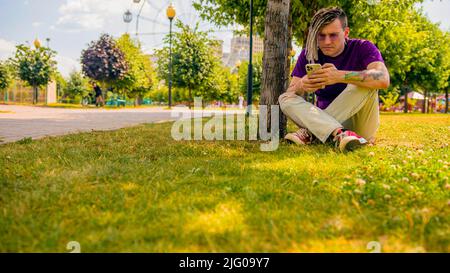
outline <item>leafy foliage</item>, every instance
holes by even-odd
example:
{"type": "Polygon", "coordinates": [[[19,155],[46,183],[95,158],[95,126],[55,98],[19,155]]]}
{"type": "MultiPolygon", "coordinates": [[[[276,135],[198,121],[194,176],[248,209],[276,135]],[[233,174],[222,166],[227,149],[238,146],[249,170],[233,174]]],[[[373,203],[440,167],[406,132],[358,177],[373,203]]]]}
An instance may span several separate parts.
{"type": "Polygon", "coordinates": [[[102,34],[98,41],[93,41],[89,44],[88,48],[82,51],[81,58],[82,70],[85,75],[90,78],[98,81],[110,83],[116,80],[123,79],[128,71],[128,65],[125,59],[124,53],[120,49],[114,39],[109,34],[102,34]]]}
{"type": "MultiPolygon", "coordinates": [[[[262,53],[258,53],[260,54],[255,54],[252,65],[253,88],[253,99],[258,101],[261,93],[262,68],[262,57],[263,57],[262,53]]],[[[248,66],[249,62],[244,60],[238,68],[239,80],[239,89],[240,93],[246,97],[247,93],[248,79],[248,66]]]]}
{"type": "Polygon", "coordinates": [[[56,52],[48,48],[44,47],[39,47],[35,49],[31,49],[29,46],[23,45],[18,45],[16,48],[16,53],[13,62],[16,72],[20,79],[26,82],[30,85],[34,87],[46,85],[50,81],[52,76],[56,70],[56,61],[53,60],[54,55],[55,57],[56,52]]]}
{"type": "MultiPolygon", "coordinates": [[[[215,48],[218,46],[217,41],[208,38],[207,33],[198,30],[198,24],[192,28],[178,20],[175,25],[181,30],[173,34],[172,45],[172,59],[173,83],[175,87],[184,88],[188,89],[190,93],[190,100],[192,100],[192,96],[203,96],[208,97],[208,87],[212,87],[215,75],[214,72],[219,62],[219,57],[215,55],[215,48]]],[[[161,79],[169,79],[169,46],[166,45],[163,49],[155,51],[158,58],[158,73],[161,79]]],[[[169,36],[166,36],[165,43],[169,45],[169,36]]]]}
{"type": "MultiPolygon", "coordinates": [[[[351,29],[350,36],[369,40],[376,44],[382,53],[391,75],[391,87],[388,91],[390,92],[395,89],[409,90],[413,88],[420,89],[429,89],[433,92],[440,92],[449,86],[450,64],[450,33],[441,31],[437,25],[430,22],[416,4],[424,0],[394,0],[372,1],[352,0],[318,1],[291,1],[292,7],[293,33],[294,39],[299,45],[303,44],[307,34],[308,23],[315,12],[320,8],[335,5],[340,6],[347,12],[349,25],[351,29]]],[[[249,9],[243,8],[249,5],[249,1],[245,0],[228,1],[224,0],[194,0],[194,7],[201,12],[203,17],[219,25],[239,24],[247,28],[249,20],[249,9]]],[[[268,0],[254,0],[255,26],[259,35],[264,35],[264,19],[268,0]]]]}
{"type": "Polygon", "coordinates": [[[448,85],[448,80],[450,73],[450,46],[450,37],[448,32],[441,31],[437,25],[432,23],[423,15],[422,11],[417,9],[414,4],[421,1],[406,0],[408,1],[386,0],[377,5],[369,5],[365,2],[359,2],[351,9],[352,18],[368,18],[368,21],[353,20],[352,36],[363,38],[373,41],[382,53],[391,75],[391,90],[398,89],[429,89],[432,93],[445,89],[448,85]]]}
{"type": "Polygon", "coordinates": [[[9,85],[11,82],[11,72],[8,70],[10,70],[6,62],[0,62],[0,90],[6,89],[9,85]]]}
{"type": "Polygon", "coordinates": [[[70,97],[73,98],[79,96],[86,96],[89,92],[90,91],[89,80],[83,76],[80,72],[75,72],[74,70],[69,76],[69,78],[66,85],[64,89],[64,93],[70,97]]]}
{"type": "Polygon", "coordinates": [[[124,75],[124,77],[118,80],[115,84],[115,86],[129,97],[143,97],[151,91],[155,80],[155,77],[150,57],[142,52],[141,46],[138,41],[132,40],[129,34],[124,34],[118,39],[117,44],[118,48],[124,53],[125,60],[128,66],[128,70],[124,75]]]}
{"type": "Polygon", "coordinates": [[[382,99],[383,104],[386,109],[390,109],[392,107],[396,104],[399,97],[399,96],[398,92],[391,92],[384,96],[380,96],[381,101],[382,99]]]}
{"type": "MultiPolygon", "coordinates": [[[[248,28],[250,17],[249,0],[237,0],[233,1],[221,0],[194,0],[194,7],[201,12],[203,18],[215,23],[215,24],[225,26],[234,24],[243,25],[248,34],[248,28]]],[[[302,44],[306,36],[306,32],[310,19],[317,10],[321,8],[336,5],[350,4],[360,0],[328,0],[306,1],[295,1],[291,0],[292,7],[293,35],[299,44],[302,44]]],[[[264,19],[266,14],[267,2],[269,0],[254,0],[253,3],[254,23],[257,34],[263,37],[264,33],[264,19]]]]}
{"type": "Polygon", "coordinates": [[[239,93],[239,89],[238,74],[232,74],[229,68],[221,65],[217,65],[214,70],[215,80],[211,82],[212,84],[208,89],[203,92],[205,99],[212,100],[217,100],[226,102],[230,103],[234,103],[238,101],[239,93]]]}

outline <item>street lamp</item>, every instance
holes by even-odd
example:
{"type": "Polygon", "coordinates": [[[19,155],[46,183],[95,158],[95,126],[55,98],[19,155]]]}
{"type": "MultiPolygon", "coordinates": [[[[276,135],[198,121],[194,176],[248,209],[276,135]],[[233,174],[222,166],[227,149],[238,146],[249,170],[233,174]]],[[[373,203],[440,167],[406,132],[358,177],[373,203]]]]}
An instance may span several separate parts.
{"type": "Polygon", "coordinates": [[[47,46],[47,48],[49,48],[50,38],[46,38],[47,46]]]}
{"type": "Polygon", "coordinates": [[[132,21],[133,17],[132,13],[128,10],[124,13],[123,18],[123,19],[126,24],[126,31],[128,34],[129,23],[132,21]]]}
{"type": "Polygon", "coordinates": [[[171,91],[172,87],[172,22],[175,16],[176,16],[176,12],[174,7],[172,3],[168,6],[166,13],[167,16],[170,21],[170,26],[169,39],[170,45],[169,74],[169,92],[168,97],[169,109],[171,108],[172,104],[172,95],[171,91]]]}
{"type": "Polygon", "coordinates": [[[124,13],[123,18],[123,19],[125,23],[129,23],[131,22],[133,17],[132,13],[128,10],[124,13]]]}
{"type": "Polygon", "coordinates": [[[41,46],[41,45],[40,41],[36,38],[33,43],[36,49],[40,48],[41,46]]]}
{"type": "Polygon", "coordinates": [[[253,42],[253,0],[250,0],[250,35],[249,40],[250,38],[249,49],[249,58],[248,73],[248,77],[247,82],[248,80],[247,91],[247,110],[246,114],[247,116],[251,114],[252,110],[251,108],[252,104],[253,86],[253,75],[252,62],[253,42]]]}

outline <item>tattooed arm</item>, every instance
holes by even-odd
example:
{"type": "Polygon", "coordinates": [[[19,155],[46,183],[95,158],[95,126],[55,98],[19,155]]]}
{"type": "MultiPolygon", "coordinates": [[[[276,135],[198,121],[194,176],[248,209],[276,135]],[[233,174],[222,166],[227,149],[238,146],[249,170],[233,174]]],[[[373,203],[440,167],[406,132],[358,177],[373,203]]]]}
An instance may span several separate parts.
{"type": "Polygon", "coordinates": [[[351,71],[342,71],[344,76],[343,83],[349,83],[365,87],[381,89],[385,89],[389,87],[390,81],[389,73],[384,63],[380,62],[373,62],[368,65],[367,70],[357,72],[351,71]]]}
{"type": "Polygon", "coordinates": [[[374,89],[386,89],[390,84],[390,80],[389,73],[384,63],[380,62],[373,62],[368,65],[366,70],[362,71],[349,71],[337,70],[333,64],[324,64],[321,70],[315,73],[313,77],[309,77],[319,82],[325,82],[326,85],[329,85],[339,83],[348,83],[363,87],[374,89]]]}

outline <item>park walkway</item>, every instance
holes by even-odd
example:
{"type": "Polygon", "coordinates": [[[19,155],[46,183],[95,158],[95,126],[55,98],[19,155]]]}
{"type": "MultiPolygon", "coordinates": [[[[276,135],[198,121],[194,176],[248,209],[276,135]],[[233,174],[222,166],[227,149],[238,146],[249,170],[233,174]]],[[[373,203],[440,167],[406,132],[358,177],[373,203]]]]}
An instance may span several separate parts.
{"type": "Polygon", "coordinates": [[[174,120],[177,118],[171,117],[171,111],[160,108],[135,108],[115,109],[111,110],[107,109],[72,109],[10,105],[0,105],[0,144],[17,141],[27,137],[34,139],[38,139],[48,136],[55,136],[83,132],[88,132],[94,130],[113,130],[145,123],[153,123],[174,120]]]}

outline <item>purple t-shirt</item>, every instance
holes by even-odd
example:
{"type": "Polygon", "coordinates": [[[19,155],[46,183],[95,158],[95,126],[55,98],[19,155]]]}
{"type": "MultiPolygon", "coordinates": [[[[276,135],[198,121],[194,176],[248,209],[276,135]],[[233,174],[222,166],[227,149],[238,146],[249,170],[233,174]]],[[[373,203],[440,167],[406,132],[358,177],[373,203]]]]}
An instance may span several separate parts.
{"type": "MultiPolygon", "coordinates": [[[[315,62],[322,64],[329,63],[333,63],[338,70],[357,71],[361,71],[366,70],[368,65],[373,62],[379,61],[384,62],[380,52],[376,46],[372,43],[370,41],[358,39],[347,39],[347,43],[344,50],[340,55],[333,57],[325,56],[319,48],[318,56],[319,60],[315,62]]],[[[327,86],[323,89],[320,89],[315,92],[317,99],[317,106],[322,109],[327,108],[330,103],[346,88],[347,84],[341,83],[327,86]]],[[[303,49],[298,59],[295,67],[291,75],[291,76],[302,77],[306,75],[305,65],[307,64],[305,48],[303,49]]]]}

